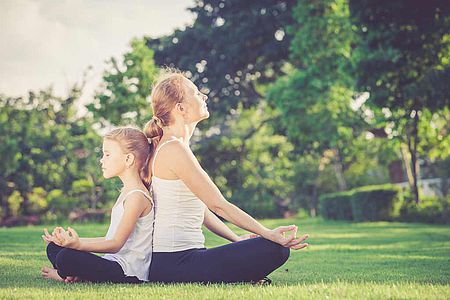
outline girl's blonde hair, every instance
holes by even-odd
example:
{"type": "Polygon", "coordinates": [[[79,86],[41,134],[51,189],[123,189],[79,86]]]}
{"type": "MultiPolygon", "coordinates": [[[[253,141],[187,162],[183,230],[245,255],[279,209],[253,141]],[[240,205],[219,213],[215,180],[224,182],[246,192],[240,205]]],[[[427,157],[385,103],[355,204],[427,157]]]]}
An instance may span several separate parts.
{"type": "Polygon", "coordinates": [[[135,128],[129,127],[120,127],[112,130],[103,136],[104,140],[105,139],[113,140],[118,142],[124,153],[132,153],[135,157],[135,162],[138,168],[140,177],[143,183],[149,190],[151,182],[150,165],[149,167],[150,162],[151,146],[145,134],[140,130],[135,128]]]}

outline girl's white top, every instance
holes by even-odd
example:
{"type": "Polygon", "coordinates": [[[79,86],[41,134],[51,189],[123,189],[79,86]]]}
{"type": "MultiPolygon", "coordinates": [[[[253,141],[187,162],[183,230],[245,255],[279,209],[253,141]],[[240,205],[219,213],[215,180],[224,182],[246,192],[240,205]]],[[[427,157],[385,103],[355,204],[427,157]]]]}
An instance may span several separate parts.
{"type": "MultiPolygon", "coordinates": [[[[180,179],[176,180],[172,180],[162,179],[152,175],[152,187],[153,197],[156,207],[156,212],[153,242],[153,252],[173,252],[196,248],[204,248],[204,243],[205,239],[202,231],[202,227],[206,205],[196,196],[192,192],[180,179]]],[[[171,140],[164,143],[156,150],[152,166],[152,174],[154,174],[154,164],[159,150],[166,144],[176,140],[171,140]]]]}
{"type": "Polygon", "coordinates": [[[138,219],[134,229],[121,249],[117,253],[105,254],[103,258],[118,262],[126,276],[134,276],[143,281],[148,281],[149,269],[151,261],[152,251],[152,240],[155,216],[154,215],[154,207],[152,199],[150,195],[141,190],[132,190],[126,194],[123,198],[116,203],[112,210],[110,226],[106,235],[106,239],[108,240],[113,238],[124,213],[124,202],[129,195],[134,192],[141,192],[152,204],[152,210],[146,215],[138,219]]]}

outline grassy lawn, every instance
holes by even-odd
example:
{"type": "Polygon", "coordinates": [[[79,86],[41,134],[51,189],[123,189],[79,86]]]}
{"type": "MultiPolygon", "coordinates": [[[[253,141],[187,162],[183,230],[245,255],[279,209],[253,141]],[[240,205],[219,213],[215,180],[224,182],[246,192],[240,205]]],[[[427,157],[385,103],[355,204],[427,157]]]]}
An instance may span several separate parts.
{"type": "MultiPolygon", "coordinates": [[[[44,245],[40,238],[43,226],[14,228],[10,229],[0,228],[0,299],[22,298],[27,299],[33,298],[98,299],[121,298],[192,299],[337,299],[345,298],[358,299],[450,299],[450,227],[419,224],[389,223],[384,222],[366,223],[327,222],[319,220],[292,220],[266,220],[262,222],[271,228],[280,225],[298,224],[300,233],[306,232],[311,235],[308,249],[291,253],[291,257],[285,265],[270,275],[273,282],[272,286],[233,285],[198,285],[194,284],[164,285],[147,284],[137,285],[92,284],[82,283],[66,285],[62,283],[46,281],[40,278],[40,266],[50,265],[46,258],[44,245]]],[[[74,225],[81,236],[97,236],[106,232],[107,225],[102,224],[74,225]]],[[[227,242],[206,232],[207,248],[223,244],[227,242]]]]}

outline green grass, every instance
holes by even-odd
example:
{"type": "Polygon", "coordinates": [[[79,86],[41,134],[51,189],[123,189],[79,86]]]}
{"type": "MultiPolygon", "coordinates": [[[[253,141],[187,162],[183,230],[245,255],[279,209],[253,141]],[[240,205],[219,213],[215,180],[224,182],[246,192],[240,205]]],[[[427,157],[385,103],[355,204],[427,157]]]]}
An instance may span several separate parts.
{"type": "MultiPolygon", "coordinates": [[[[338,299],[346,298],[361,299],[450,299],[450,228],[443,226],[381,222],[373,223],[361,223],[327,222],[319,220],[292,220],[266,220],[262,222],[267,226],[272,227],[279,225],[300,224],[299,232],[306,232],[311,235],[308,249],[292,252],[287,263],[269,276],[273,281],[272,286],[232,285],[198,285],[194,284],[160,285],[153,284],[135,285],[94,284],[83,283],[69,285],[40,279],[40,266],[49,265],[45,256],[45,247],[40,238],[43,226],[14,228],[10,229],[0,228],[0,298],[15,298],[28,299],[32,298],[99,299],[122,298],[191,299],[338,299]]],[[[81,236],[97,236],[106,232],[107,224],[75,225],[81,236]]],[[[208,247],[224,244],[224,240],[205,232],[208,247]]]]}

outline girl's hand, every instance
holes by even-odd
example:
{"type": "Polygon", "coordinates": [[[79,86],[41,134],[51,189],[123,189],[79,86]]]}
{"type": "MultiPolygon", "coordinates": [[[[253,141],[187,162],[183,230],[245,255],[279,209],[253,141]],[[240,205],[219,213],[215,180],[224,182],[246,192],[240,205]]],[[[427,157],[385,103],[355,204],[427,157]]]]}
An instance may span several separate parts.
{"type": "Polygon", "coordinates": [[[55,237],[48,232],[47,228],[45,228],[44,231],[44,235],[42,235],[42,238],[46,244],[48,244],[52,242],[55,242],[55,237]]]}
{"type": "Polygon", "coordinates": [[[64,231],[65,230],[61,227],[55,227],[51,235],[48,231],[47,228],[44,228],[44,235],[42,235],[42,237],[45,243],[48,244],[52,242],[56,244],[58,244],[58,241],[56,236],[56,232],[64,231]]]}
{"type": "Polygon", "coordinates": [[[79,249],[80,244],[80,240],[78,235],[75,230],[69,227],[67,232],[63,230],[56,230],[54,234],[54,236],[56,239],[55,245],[56,244],[62,247],[74,249],[79,249]]]}

